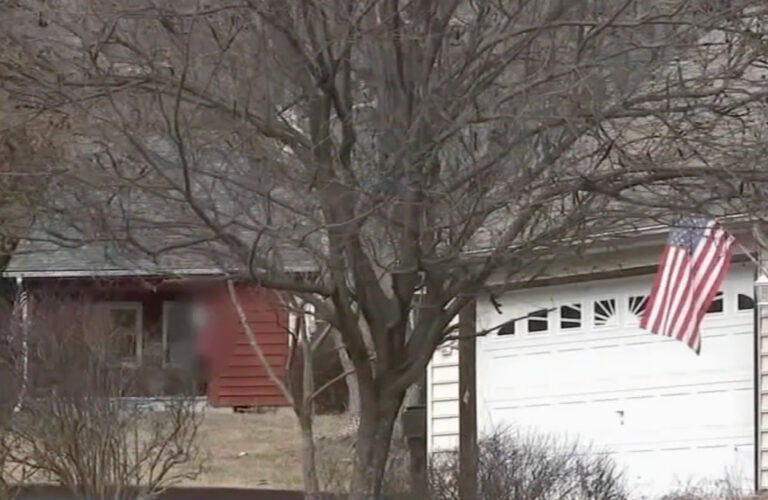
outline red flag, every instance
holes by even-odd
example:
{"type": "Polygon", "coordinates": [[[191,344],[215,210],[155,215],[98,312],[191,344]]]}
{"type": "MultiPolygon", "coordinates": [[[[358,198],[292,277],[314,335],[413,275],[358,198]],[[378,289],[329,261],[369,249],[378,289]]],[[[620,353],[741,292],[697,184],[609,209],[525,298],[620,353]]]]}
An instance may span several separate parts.
{"type": "Polygon", "coordinates": [[[652,289],[642,315],[640,327],[660,335],[671,337],[684,342],[698,354],[701,342],[700,325],[718,290],[727,271],[731,258],[735,239],[716,222],[699,219],[687,219],[671,232],[657,271],[652,289]]]}

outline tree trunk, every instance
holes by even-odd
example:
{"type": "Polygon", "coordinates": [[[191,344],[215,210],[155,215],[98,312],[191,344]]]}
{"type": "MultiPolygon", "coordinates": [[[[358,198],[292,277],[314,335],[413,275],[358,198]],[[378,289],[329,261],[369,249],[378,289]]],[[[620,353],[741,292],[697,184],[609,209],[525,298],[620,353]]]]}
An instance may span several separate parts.
{"type": "Polygon", "coordinates": [[[317,473],[316,460],[316,453],[313,429],[313,419],[311,415],[302,415],[299,419],[300,423],[302,440],[302,473],[305,490],[305,500],[319,500],[321,497],[317,473]]]}
{"type": "Polygon", "coordinates": [[[313,430],[314,406],[314,396],[315,386],[314,381],[312,345],[306,330],[303,326],[299,326],[302,349],[302,399],[298,414],[302,437],[302,470],[306,500],[320,500],[320,494],[316,463],[316,454],[313,430]]]}
{"type": "Polygon", "coordinates": [[[354,370],[354,366],[347,352],[339,332],[335,330],[331,333],[332,341],[335,349],[336,349],[343,372],[351,372],[345,377],[345,381],[348,391],[348,399],[347,412],[353,415],[359,415],[361,406],[359,387],[357,376],[354,370]]]}
{"type": "Polygon", "coordinates": [[[354,500],[377,500],[382,498],[383,488],[392,438],[393,428],[404,397],[404,393],[386,399],[366,398],[361,394],[366,401],[362,406],[360,416],[360,423],[357,434],[356,456],[351,493],[354,500]]]}

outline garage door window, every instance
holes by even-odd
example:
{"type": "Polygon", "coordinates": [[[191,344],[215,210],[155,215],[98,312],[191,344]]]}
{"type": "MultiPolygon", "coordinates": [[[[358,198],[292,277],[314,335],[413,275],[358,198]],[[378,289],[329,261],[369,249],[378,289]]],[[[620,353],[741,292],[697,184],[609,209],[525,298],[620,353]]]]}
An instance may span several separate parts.
{"type": "Polygon", "coordinates": [[[724,310],[723,292],[719,291],[716,295],[709,308],[707,311],[708,314],[715,313],[722,313],[724,310]]]}
{"type": "Polygon", "coordinates": [[[543,333],[548,331],[549,327],[548,314],[548,310],[544,309],[530,313],[528,321],[528,333],[543,333]]]}
{"type": "Polygon", "coordinates": [[[737,306],[739,311],[751,310],[754,309],[754,301],[753,297],[745,294],[738,294],[737,301],[737,306]]]}
{"type": "Polygon", "coordinates": [[[582,326],[582,305],[578,302],[573,304],[568,304],[560,306],[560,330],[567,330],[580,329],[582,326]]]}
{"type": "Polygon", "coordinates": [[[595,327],[614,326],[618,324],[618,317],[616,307],[616,299],[604,299],[595,301],[593,309],[594,319],[593,323],[595,327]]]}
{"type": "Polygon", "coordinates": [[[500,327],[498,331],[498,335],[502,336],[509,335],[515,335],[516,331],[515,326],[515,321],[510,321],[506,323],[505,323],[500,327]]]}
{"type": "Polygon", "coordinates": [[[628,300],[628,310],[637,317],[639,318],[646,307],[648,297],[644,295],[640,295],[638,296],[630,296],[628,300]]]}

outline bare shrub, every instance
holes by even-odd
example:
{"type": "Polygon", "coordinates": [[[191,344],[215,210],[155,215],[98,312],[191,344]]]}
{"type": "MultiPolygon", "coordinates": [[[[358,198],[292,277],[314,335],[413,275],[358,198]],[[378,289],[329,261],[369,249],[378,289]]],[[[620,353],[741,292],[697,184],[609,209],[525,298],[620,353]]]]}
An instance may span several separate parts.
{"type": "MultiPolygon", "coordinates": [[[[568,442],[548,436],[531,435],[525,436],[504,430],[493,432],[479,443],[479,481],[480,498],[484,500],[514,499],[519,500],[580,499],[618,500],[628,497],[621,473],[609,456],[597,453],[576,442],[568,442]]],[[[459,500],[459,481],[458,456],[456,452],[444,452],[433,456],[430,473],[430,485],[433,500],[459,500]]]]}
{"type": "MultiPolygon", "coordinates": [[[[142,399],[126,398],[141,375],[141,370],[120,362],[112,354],[111,343],[115,341],[103,318],[86,304],[74,300],[58,302],[50,300],[37,302],[35,320],[26,331],[30,354],[25,395],[21,401],[20,410],[9,415],[4,435],[13,446],[6,447],[8,463],[37,473],[35,478],[59,483],[80,499],[126,500],[152,498],[183,479],[194,478],[201,470],[201,454],[195,441],[203,414],[197,411],[194,398],[183,396],[164,401],[160,408],[145,404],[142,399]]],[[[16,366],[6,361],[6,367],[16,366]]]]}
{"type": "Polygon", "coordinates": [[[12,433],[8,432],[8,420],[4,418],[0,425],[0,498],[10,500],[17,498],[23,487],[34,473],[34,469],[13,460],[13,453],[17,448],[18,444],[12,433]]]}
{"type": "MultiPolygon", "coordinates": [[[[321,491],[325,492],[325,499],[353,498],[352,484],[355,461],[355,437],[356,429],[350,428],[346,436],[338,436],[331,439],[320,439],[317,446],[318,462],[318,478],[321,491]]],[[[392,443],[381,494],[386,498],[408,498],[408,492],[410,484],[409,467],[409,454],[405,442],[401,439],[395,438],[392,443]]]]}
{"type": "Polygon", "coordinates": [[[703,481],[696,482],[690,481],[661,497],[661,500],[743,500],[763,498],[765,497],[756,496],[745,490],[736,476],[731,473],[726,473],[722,478],[712,481],[703,482],[703,481]]]}

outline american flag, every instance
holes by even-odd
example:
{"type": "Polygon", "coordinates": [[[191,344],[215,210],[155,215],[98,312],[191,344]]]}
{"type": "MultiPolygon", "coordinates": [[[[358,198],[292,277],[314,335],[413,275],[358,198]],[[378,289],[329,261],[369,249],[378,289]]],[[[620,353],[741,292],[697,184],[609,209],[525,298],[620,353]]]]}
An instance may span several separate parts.
{"type": "Polygon", "coordinates": [[[660,262],[648,300],[641,317],[640,327],[653,333],[670,337],[684,342],[698,354],[701,346],[700,325],[716,294],[727,271],[733,250],[734,238],[716,222],[692,218],[683,220],[671,233],[660,262]]]}

